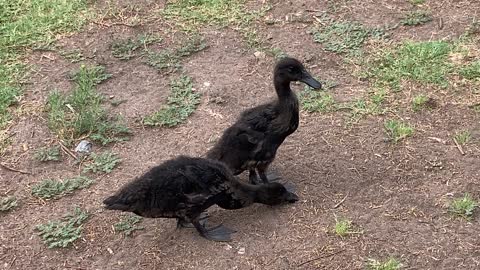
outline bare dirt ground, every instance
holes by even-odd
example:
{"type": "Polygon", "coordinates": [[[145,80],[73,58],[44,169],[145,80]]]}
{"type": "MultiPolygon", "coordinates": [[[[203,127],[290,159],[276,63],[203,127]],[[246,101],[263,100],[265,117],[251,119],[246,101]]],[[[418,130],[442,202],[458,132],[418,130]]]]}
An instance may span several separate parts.
{"type": "MultiPolygon", "coordinates": [[[[202,94],[201,104],[187,122],[175,128],[149,128],[142,126],[139,120],[166,101],[170,77],[144,64],[140,56],[123,62],[113,57],[109,47],[113,38],[129,37],[144,32],[156,32],[164,38],[163,47],[173,42],[178,35],[165,32],[167,24],[158,20],[137,26],[90,24],[82,32],[59,40],[58,44],[69,49],[81,49],[88,58],[85,62],[103,64],[113,77],[98,86],[100,93],[127,101],[116,107],[107,107],[110,111],[124,117],[133,134],[129,141],[107,146],[122,158],[122,164],[110,174],[97,177],[95,185],[56,200],[42,201],[29,194],[31,185],[44,179],[77,175],[80,170],[66,154],[61,163],[41,163],[33,158],[34,150],[53,142],[55,137],[49,130],[42,110],[48,92],[54,89],[69,91],[72,86],[67,75],[81,64],[67,61],[55,52],[34,52],[29,58],[36,71],[32,76],[21,105],[23,109],[10,131],[13,141],[2,161],[31,174],[23,174],[1,168],[0,192],[18,197],[20,206],[8,213],[0,215],[0,269],[364,269],[366,259],[395,257],[408,269],[480,269],[480,242],[478,213],[470,222],[447,214],[448,201],[466,192],[480,199],[480,115],[449,95],[438,94],[435,109],[418,112],[399,110],[397,114],[414,125],[417,130],[413,136],[397,144],[386,142],[383,127],[385,116],[368,116],[351,125],[347,125],[345,112],[309,114],[302,111],[300,127],[281,147],[272,169],[296,185],[301,200],[296,204],[273,208],[259,205],[236,211],[209,209],[211,223],[221,223],[237,230],[231,243],[216,243],[205,240],[192,230],[176,230],[174,220],[146,219],[141,224],[146,229],[133,232],[133,238],[114,233],[112,225],[119,220],[120,213],[103,211],[101,201],[119,187],[156,164],[180,154],[202,156],[213,142],[241,111],[274,97],[271,73],[275,60],[270,57],[257,59],[238,32],[228,28],[208,27],[201,29],[209,48],[182,60],[184,70],[193,78],[195,90],[202,94]],[[82,239],[67,249],[48,249],[36,234],[34,226],[59,217],[77,205],[91,212],[91,216],[84,226],[82,239]],[[349,218],[363,233],[341,238],[332,233],[336,216],[349,218]],[[455,130],[472,129],[472,143],[464,147],[465,155],[461,154],[451,139],[455,130]],[[445,144],[428,138],[442,138],[445,144]],[[223,102],[210,102],[216,98],[223,102]],[[334,208],[344,198],[344,203],[334,208]]],[[[337,18],[352,20],[370,26],[398,23],[404,13],[413,7],[408,1],[351,1],[319,1],[270,1],[273,7],[265,16],[282,21],[273,25],[258,22],[257,28],[275,46],[305,62],[308,69],[319,79],[337,81],[338,86],[330,91],[336,100],[353,100],[368,91],[369,83],[356,78],[342,57],[324,50],[307,32],[314,20],[312,10],[329,11],[337,18]],[[286,15],[304,16],[305,21],[285,21],[286,15]]],[[[401,26],[391,31],[392,40],[413,40],[452,39],[460,36],[480,10],[480,4],[475,1],[427,1],[426,5],[432,13],[433,21],[417,27],[401,26]]],[[[153,1],[137,3],[139,17],[164,6],[153,1]]],[[[418,92],[430,89],[412,89],[418,92]]]]}

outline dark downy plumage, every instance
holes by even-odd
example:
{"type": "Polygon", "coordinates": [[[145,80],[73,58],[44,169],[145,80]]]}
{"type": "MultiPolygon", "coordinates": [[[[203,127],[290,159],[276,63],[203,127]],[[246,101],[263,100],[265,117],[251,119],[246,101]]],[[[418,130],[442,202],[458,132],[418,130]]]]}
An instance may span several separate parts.
{"type": "Polygon", "coordinates": [[[239,209],[255,203],[260,203],[270,205],[275,205],[287,202],[294,202],[298,200],[298,196],[290,192],[280,183],[273,183],[262,185],[251,185],[240,182],[236,178],[224,164],[213,160],[180,156],[153,168],[142,176],[125,185],[114,195],[104,200],[107,209],[132,212],[140,216],[152,218],[177,218],[179,227],[191,223],[204,238],[217,241],[227,241],[231,239],[230,235],[233,231],[221,225],[208,229],[202,223],[202,212],[211,206],[215,204],[225,209],[239,209]]]}
{"type": "Polygon", "coordinates": [[[236,176],[245,170],[249,170],[250,178],[250,183],[258,183],[256,169],[263,183],[268,183],[266,171],[271,162],[274,160],[278,147],[282,144],[286,137],[295,132],[299,124],[299,103],[295,94],[291,89],[289,84],[293,81],[300,81],[305,83],[313,88],[317,89],[321,88],[321,84],[310,75],[298,60],[291,58],[284,58],[277,63],[274,70],[274,84],[278,99],[269,103],[261,105],[244,111],[233,125],[226,130],[218,142],[207,154],[208,158],[224,162],[233,172],[236,176]]]}

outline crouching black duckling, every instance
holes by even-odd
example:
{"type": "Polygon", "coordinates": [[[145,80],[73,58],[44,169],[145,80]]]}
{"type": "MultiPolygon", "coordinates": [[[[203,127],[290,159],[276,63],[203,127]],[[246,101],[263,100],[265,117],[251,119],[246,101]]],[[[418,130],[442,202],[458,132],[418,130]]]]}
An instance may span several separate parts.
{"type": "Polygon", "coordinates": [[[299,103],[297,97],[290,87],[290,82],[295,81],[300,81],[305,83],[311,87],[317,89],[321,89],[321,84],[310,75],[298,60],[291,58],[284,58],[277,63],[274,70],[274,84],[278,99],[269,103],[261,105],[244,111],[233,125],[227,129],[217,143],[207,154],[207,158],[218,160],[223,162],[237,175],[248,169],[250,182],[254,184],[258,182],[256,169],[263,183],[269,182],[265,173],[270,164],[274,159],[278,148],[282,144],[286,137],[295,132],[299,124],[299,103]]]}
{"type": "Polygon", "coordinates": [[[243,183],[237,180],[226,166],[218,161],[180,156],[153,168],[142,176],[125,185],[114,195],[103,201],[107,209],[132,212],[140,216],[152,218],[177,218],[177,225],[180,226],[191,223],[203,237],[216,241],[230,241],[232,230],[220,225],[209,229],[204,226],[201,221],[204,217],[201,215],[203,211],[215,204],[225,209],[237,209],[249,206],[254,203],[260,203],[268,205],[276,205],[287,202],[293,203],[298,200],[298,196],[288,191],[281,183],[271,183],[263,185],[252,185],[243,183]]]}

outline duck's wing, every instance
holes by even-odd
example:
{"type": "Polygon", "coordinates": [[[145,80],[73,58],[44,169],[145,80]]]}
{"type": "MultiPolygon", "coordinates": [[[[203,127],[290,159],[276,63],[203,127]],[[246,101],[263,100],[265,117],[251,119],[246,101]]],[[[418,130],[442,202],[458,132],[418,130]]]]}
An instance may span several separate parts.
{"type": "Polygon", "coordinates": [[[269,128],[273,120],[278,117],[279,113],[277,108],[274,103],[267,103],[269,104],[264,104],[247,110],[243,112],[237,122],[247,126],[256,131],[261,132],[266,132],[269,128]]]}

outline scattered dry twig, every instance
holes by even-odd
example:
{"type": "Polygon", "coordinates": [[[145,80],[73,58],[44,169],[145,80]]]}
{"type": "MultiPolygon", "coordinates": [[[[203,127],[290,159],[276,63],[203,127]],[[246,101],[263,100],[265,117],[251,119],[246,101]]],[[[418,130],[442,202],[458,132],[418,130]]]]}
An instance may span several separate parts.
{"type": "Polygon", "coordinates": [[[62,150],[67,154],[74,158],[76,160],[78,160],[78,157],[74,154],[60,141],[58,141],[59,145],[60,145],[62,150]]]}
{"type": "Polygon", "coordinates": [[[1,166],[6,169],[10,171],[17,172],[23,174],[27,174],[31,175],[33,173],[29,172],[28,172],[12,168],[7,165],[3,163],[0,163],[0,167],[1,166]]]}
{"type": "Polygon", "coordinates": [[[453,138],[453,140],[457,148],[462,155],[465,155],[465,153],[462,148],[460,144],[459,144],[455,138],[453,138]]]}
{"type": "Polygon", "coordinates": [[[313,259],[309,260],[297,265],[297,267],[299,267],[312,262],[325,258],[333,256],[345,251],[345,249],[340,249],[342,250],[339,250],[335,252],[318,257],[313,259]]]}
{"type": "Polygon", "coordinates": [[[331,209],[335,209],[339,207],[340,205],[344,203],[348,196],[348,193],[341,201],[334,205],[335,206],[331,209]]]}

